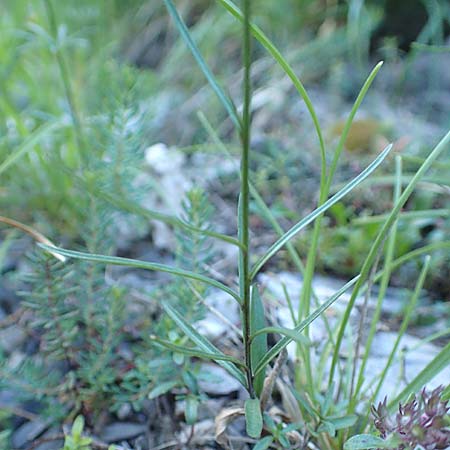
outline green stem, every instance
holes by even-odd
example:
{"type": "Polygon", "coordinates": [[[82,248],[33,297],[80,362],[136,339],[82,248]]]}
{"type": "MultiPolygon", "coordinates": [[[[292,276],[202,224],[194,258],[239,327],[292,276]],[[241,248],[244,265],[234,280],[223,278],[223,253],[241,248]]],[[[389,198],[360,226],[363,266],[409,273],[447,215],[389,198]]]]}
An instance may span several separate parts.
{"type": "Polygon", "coordinates": [[[51,0],[45,0],[44,2],[48,18],[50,29],[50,31],[55,42],[55,57],[59,68],[60,74],[64,89],[64,91],[69,107],[71,117],[75,133],[76,142],[82,159],[86,158],[84,133],[83,132],[80,116],[76,104],[70,80],[69,71],[58,42],[58,33],[56,17],[51,0]]]}
{"type": "Polygon", "coordinates": [[[243,48],[244,81],[243,79],[244,97],[241,135],[242,149],[241,167],[240,210],[240,239],[242,246],[240,247],[241,257],[240,277],[242,301],[243,339],[249,392],[251,397],[255,396],[253,384],[251,364],[250,319],[250,280],[249,273],[250,269],[249,258],[249,161],[251,130],[251,97],[252,93],[251,84],[251,40],[250,17],[250,6],[251,0],[244,0],[244,25],[243,48]]]}

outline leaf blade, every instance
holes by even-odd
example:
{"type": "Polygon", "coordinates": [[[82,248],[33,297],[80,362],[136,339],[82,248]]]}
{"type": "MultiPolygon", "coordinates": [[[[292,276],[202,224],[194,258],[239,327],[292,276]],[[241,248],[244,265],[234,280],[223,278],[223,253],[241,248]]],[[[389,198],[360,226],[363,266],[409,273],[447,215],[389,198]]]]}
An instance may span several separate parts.
{"type": "Polygon", "coordinates": [[[204,60],[197,46],[191,37],[186,25],[173,4],[172,0],[164,0],[165,5],[184,41],[188,47],[201,70],[217,96],[226,110],[237,129],[241,130],[241,122],[238,116],[234,105],[229,96],[227,96],[219,85],[211,71],[204,60]]]}
{"type": "MultiPolygon", "coordinates": [[[[348,282],[331,297],[318,308],[303,321],[293,329],[298,333],[299,333],[317,318],[321,314],[333,304],[343,294],[356,283],[360,276],[357,276],[348,282]]],[[[274,358],[293,340],[288,337],[284,337],[268,351],[255,369],[255,375],[259,373],[274,358]]]]}
{"type": "MultiPolygon", "coordinates": [[[[253,335],[265,327],[266,324],[264,306],[257,286],[253,284],[251,291],[250,318],[250,334],[253,335]]],[[[267,335],[260,334],[251,340],[251,363],[252,367],[255,367],[267,352],[267,335]]],[[[263,369],[258,375],[254,377],[254,388],[257,395],[260,396],[263,389],[265,375],[265,371],[263,369]]]]}
{"type": "MultiPolygon", "coordinates": [[[[183,332],[196,344],[204,351],[208,353],[215,353],[219,356],[224,356],[224,354],[207,339],[203,336],[188,323],[185,320],[173,307],[163,300],[162,306],[166,312],[183,332]]],[[[222,360],[217,360],[217,363],[225,369],[241,383],[245,387],[247,387],[246,379],[242,371],[239,370],[233,363],[222,360]]]]}
{"type": "Polygon", "coordinates": [[[389,144],[383,151],[373,162],[356,177],[352,180],[343,188],[319,207],[302,219],[275,242],[255,264],[250,274],[250,278],[253,279],[266,262],[273,256],[288,242],[299,232],[341,199],[368,177],[384,160],[392,149],[392,144],[389,144]]]}
{"type": "Polygon", "coordinates": [[[213,279],[197,273],[162,264],[142,261],[128,258],[95,254],[69,250],[40,243],[38,245],[46,251],[52,253],[54,253],[71,258],[86,260],[106,264],[118,265],[168,273],[174,275],[202,282],[206,284],[217,288],[227,293],[234,298],[240,303],[240,297],[236,292],[224,284],[213,279]]]}
{"type": "Polygon", "coordinates": [[[263,420],[261,411],[261,407],[259,399],[254,398],[250,398],[245,401],[245,410],[246,430],[248,435],[253,438],[258,439],[260,438],[263,426],[263,420]]]}

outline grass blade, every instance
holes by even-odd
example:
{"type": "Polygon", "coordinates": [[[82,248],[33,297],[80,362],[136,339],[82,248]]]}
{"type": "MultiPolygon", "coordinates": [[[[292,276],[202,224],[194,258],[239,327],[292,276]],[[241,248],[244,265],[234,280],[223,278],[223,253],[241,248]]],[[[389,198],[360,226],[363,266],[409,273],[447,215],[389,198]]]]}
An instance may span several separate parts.
{"type": "MultiPolygon", "coordinates": [[[[311,323],[333,304],[336,301],[351,287],[359,280],[359,275],[348,282],[331,297],[318,308],[303,321],[292,330],[299,334],[311,323]]],[[[287,336],[283,338],[269,350],[254,370],[255,377],[261,370],[263,370],[293,339],[287,336]]]]}
{"type": "Polygon", "coordinates": [[[282,327],[270,326],[272,327],[265,327],[258,330],[251,336],[252,340],[258,339],[261,335],[265,335],[270,333],[277,334],[288,337],[292,340],[297,342],[302,345],[310,345],[310,341],[307,337],[303,335],[298,333],[295,328],[293,329],[282,327]]]}
{"type": "Polygon", "coordinates": [[[400,394],[389,403],[388,408],[390,412],[394,412],[398,407],[399,402],[403,402],[412,394],[416,393],[438,373],[447,368],[450,364],[450,341],[436,356],[407,386],[403,390],[400,394]]]}
{"type": "Polygon", "coordinates": [[[342,320],[337,339],[329,375],[329,380],[333,381],[334,373],[338,360],[340,348],[351,312],[361,287],[367,278],[378,251],[391,227],[395,221],[402,208],[414,190],[417,184],[424,174],[438,157],[442,153],[448,148],[450,141],[450,130],[435,147],[422,165],[417,171],[395,205],[387,220],[383,225],[377,236],[361,269],[360,276],[356,284],[342,320]]]}
{"type": "Polygon", "coordinates": [[[0,175],[13,165],[22,157],[27,153],[32,150],[37,143],[48,135],[55,130],[63,126],[62,122],[58,121],[53,121],[47,123],[36,130],[20,145],[18,149],[7,157],[0,165],[0,175]]]}
{"type": "Polygon", "coordinates": [[[216,361],[227,361],[232,363],[238,366],[245,366],[243,362],[231,356],[225,354],[221,352],[219,353],[206,352],[198,349],[192,348],[187,347],[175,344],[169,341],[161,339],[155,336],[150,336],[150,338],[154,343],[174,352],[177,353],[183,354],[187,356],[196,357],[203,359],[208,359],[216,361]]]}
{"type": "MultiPolygon", "coordinates": [[[[220,357],[225,355],[207,339],[203,336],[188,323],[185,320],[173,307],[166,302],[162,302],[162,305],[165,311],[185,334],[203,351],[210,354],[216,354],[220,357]]],[[[219,359],[217,363],[225,369],[241,383],[245,387],[247,387],[247,383],[246,378],[241,370],[238,369],[233,363],[219,359]]]]}
{"type": "Polygon", "coordinates": [[[422,269],[417,281],[414,292],[411,299],[408,303],[404,316],[393,347],[383,370],[381,374],[376,388],[372,396],[372,402],[374,401],[382,387],[388,371],[393,361],[402,338],[406,331],[408,326],[422,289],[430,266],[431,257],[427,255],[422,269]]]}
{"type": "Polygon", "coordinates": [[[229,115],[231,119],[239,131],[241,130],[241,120],[237,114],[235,106],[229,96],[227,96],[219,85],[211,71],[204,60],[197,46],[191,37],[187,27],[173,4],[172,0],[164,0],[165,5],[183,39],[191,52],[204,75],[229,115]]]}
{"type": "MultiPolygon", "coordinates": [[[[371,349],[373,340],[375,336],[377,327],[381,314],[383,301],[390,281],[392,269],[391,266],[394,256],[397,233],[397,229],[398,221],[395,221],[393,225],[386,245],[384,265],[376,306],[370,324],[369,332],[364,346],[365,350],[362,358],[355,390],[350,402],[356,402],[364,380],[365,370],[371,349]]],[[[398,154],[395,159],[397,182],[394,187],[393,200],[394,205],[397,202],[401,194],[401,185],[402,163],[401,157],[398,154]]]]}
{"type": "Polygon", "coordinates": [[[289,241],[304,228],[341,199],[368,177],[383,161],[392,149],[392,143],[384,149],[384,150],[367,168],[351,181],[342,189],[332,197],[311,213],[305,217],[284,234],[279,240],[275,242],[263,256],[257,261],[250,274],[251,279],[253,279],[266,262],[273,256],[289,241]]]}
{"type": "MultiPolygon", "coordinates": [[[[251,31],[253,35],[259,42],[271,55],[284,71],[291,80],[306,105],[313,122],[319,141],[321,152],[321,158],[324,163],[325,159],[325,148],[323,136],[316,112],[310,99],[301,81],[296,75],[294,70],[271,41],[258,26],[251,24],[251,31]]],[[[230,0],[218,0],[219,2],[229,13],[242,22],[244,21],[244,16],[241,10],[230,0]]]]}
{"type": "Polygon", "coordinates": [[[54,254],[55,253],[66,257],[85,260],[107,264],[117,265],[143,269],[147,270],[163,272],[178,276],[184,278],[196,280],[217,288],[227,293],[234,298],[240,303],[240,297],[236,292],[227,286],[209,277],[189,271],[169,266],[162,264],[149,262],[126,258],[94,254],[64,249],[56,246],[41,244],[37,244],[50,253],[54,254]]]}

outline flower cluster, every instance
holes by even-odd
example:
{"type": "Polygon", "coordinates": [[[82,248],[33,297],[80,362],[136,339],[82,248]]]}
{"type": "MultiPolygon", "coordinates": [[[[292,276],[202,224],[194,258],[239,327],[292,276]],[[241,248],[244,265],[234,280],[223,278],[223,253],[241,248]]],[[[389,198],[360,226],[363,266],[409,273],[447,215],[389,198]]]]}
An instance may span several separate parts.
{"type": "Polygon", "coordinates": [[[409,402],[403,405],[399,404],[399,410],[394,418],[389,417],[386,399],[376,407],[372,406],[372,413],[375,417],[374,424],[380,433],[382,438],[395,437],[399,443],[397,450],[419,449],[428,450],[446,449],[450,444],[449,411],[450,409],[449,402],[441,399],[443,387],[439,387],[430,392],[423,389],[418,399],[415,397],[409,402]]]}

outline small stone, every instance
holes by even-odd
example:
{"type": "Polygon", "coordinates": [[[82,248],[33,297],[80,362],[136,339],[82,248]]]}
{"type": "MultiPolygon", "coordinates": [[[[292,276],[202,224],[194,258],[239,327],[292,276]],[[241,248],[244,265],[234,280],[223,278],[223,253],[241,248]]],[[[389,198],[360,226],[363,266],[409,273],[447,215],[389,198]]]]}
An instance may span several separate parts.
{"type": "Polygon", "coordinates": [[[199,388],[206,393],[211,395],[215,395],[219,396],[224,395],[229,395],[230,393],[239,391],[241,388],[241,384],[224,369],[218,365],[208,364],[202,364],[200,373],[198,377],[199,388]]]}
{"type": "Polygon", "coordinates": [[[14,325],[0,330],[0,347],[8,354],[12,352],[17,348],[24,342],[26,338],[26,334],[24,330],[16,325],[14,325]]]}
{"type": "Polygon", "coordinates": [[[130,403],[123,403],[119,408],[117,412],[117,417],[121,420],[123,420],[127,418],[131,415],[132,411],[132,407],[130,403]]]}
{"type": "MultiPolygon", "coordinates": [[[[37,446],[34,450],[61,450],[64,444],[64,440],[60,439],[56,439],[54,440],[50,440],[41,444],[37,446]]],[[[61,429],[57,428],[52,428],[47,431],[43,434],[41,438],[43,439],[47,438],[50,439],[55,436],[60,434],[61,433],[61,429]]]]}
{"type": "MultiPolygon", "coordinates": [[[[240,320],[238,306],[235,300],[225,293],[220,291],[214,291],[214,293],[210,295],[205,299],[205,303],[213,308],[225,318],[234,325],[238,325],[240,320]]],[[[205,318],[197,323],[197,328],[200,333],[212,340],[214,340],[231,332],[229,324],[211,311],[208,311],[205,318]]]]}
{"type": "Polygon", "coordinates": [[[116,422],[106,426],[101,434],[101,440],[107,443],[111,443],[134,438],[147,431],[147,426],[141,424],[129,422],[116,422]]]}
{"type": "Polygon", "coordinates": [[[48,422],[43,421],[38,419],[39,420],[29,421],[22,425],[13,433],[12,438],[12,442],[13,448],[19,449],[24,448],[25,444],[31,442],[40,436],[48,427],[48,422]]]}

